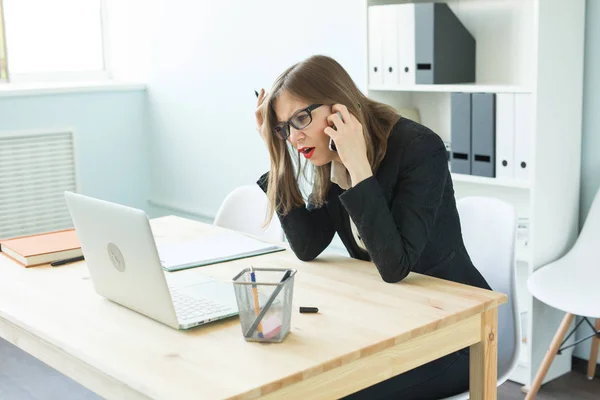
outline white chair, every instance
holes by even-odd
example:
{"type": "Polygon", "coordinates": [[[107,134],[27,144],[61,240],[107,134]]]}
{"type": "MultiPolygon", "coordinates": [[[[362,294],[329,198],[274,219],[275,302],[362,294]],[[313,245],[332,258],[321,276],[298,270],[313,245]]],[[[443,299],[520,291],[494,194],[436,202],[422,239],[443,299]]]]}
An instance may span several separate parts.
{"type": "MultiPolygon", "coordinates": [[[[520,321],[518,309],[516,282],[515,242],[516,238],[516,213],[513,206],[496,198],[477,196],[461,198],[457,203],[464,243],[473,263],[494,291],[502,292],[508,295],[508,302],[498,308],[498,386],[506,381],[517,365],[520,353],[520,321]]],[[[469,391],[449,398],[455,400],[469,398],[469,391]]]]}
{"type": "Polygon", "coordinates": [[[213,223],[215,225],[250,234],[268,240],[273,240],[282,242],[284,239],[284,234],[278,217],[275,215],[266,229],[262,228],[268,205],[268,199],[263,191],[256,185],[244,185],[237,188],[227,195],[220,207],[213,223]]]}
{"type": "Polygon", "coordinates": [[[578,340],[575,344],[593,337],[588,368],[588,380],[594,377],[598,355],[600,323],[600,292],[598,284],[600,280],[600,264],[598,260],[598,249],[600,245],[600,189],[596,194],[582,229],[574,245],[564,256],[538,269],[532,274],[527,283],[529,291],[540,301],[566,313],[564,318],[557,331],[527,395],[525,399],[534,399],[547,372],[557,352],[574,345],[570,345],[560,348],[567,341],[563,339],[575,316],[583,317],[571,333],[567,336],[567,340],[582,322],[586,321],[594,333],[585,338],[578,340]],[[596,318],[595,327],[589,322],[588,318],[596,318]]]}

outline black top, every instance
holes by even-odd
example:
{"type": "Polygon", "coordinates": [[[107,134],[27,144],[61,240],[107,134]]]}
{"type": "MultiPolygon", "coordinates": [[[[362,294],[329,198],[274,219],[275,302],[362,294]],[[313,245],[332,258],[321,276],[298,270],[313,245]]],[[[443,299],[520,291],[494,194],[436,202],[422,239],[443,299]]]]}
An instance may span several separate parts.
{"type": "MultiPolygon", "coordinates": [[[[351,257],[374,262],[383,280],[391,283],[400,281],[412,271],[487,289],[489,285],[472,263],[464,245],[444,143],[438,135],[424,126],[405,118],[400,118],[390,133],[386,154],[375,175],[345,191],[332,182],[325,206],[319,208],[302,206],[293,210],[285,216],[278,215],[292,250],[300,260],[309,261],[317,257],[331,242],[336,231],[351,257]],[[353,237],[348,214],[352,219],[368,252],[358,247],[353,237]]],[[[266,193],[268,178],[268,172],[256,182],[266,193]]]]}

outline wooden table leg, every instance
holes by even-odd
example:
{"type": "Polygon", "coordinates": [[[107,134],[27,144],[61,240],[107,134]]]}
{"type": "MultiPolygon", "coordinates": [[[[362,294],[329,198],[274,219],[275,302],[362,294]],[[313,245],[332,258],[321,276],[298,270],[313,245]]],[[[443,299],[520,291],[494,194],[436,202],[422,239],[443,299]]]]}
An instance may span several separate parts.
{"type": "MultiPolygon", "coordinates": [[[[587,376],[590,380],[594,378],[596,367],[598,356],[598,350],[600,342],[600,337],[599,339],[597,335],[592,338],[591,350],[588,365],[587,376]]],[[[595,319],[595,327],[596,331],[600,331],[600,318],[595,319]]]]}
{"type": "Polygon", "coordinates": [[[481,341],[470,346],[470,400],[496,400],[497,396],[497,323],[498,313],[496,307],[481,314],[481,341]]]}
{"type": "Polygon", "coordinates": [[[553,339],[549,349],[545,357],[525,399],[528,400],[535,398],[536,395],[549,368],[552,363],[564,337],[574,317],[574,314],[567,313],[563,319],[553,339]]]}

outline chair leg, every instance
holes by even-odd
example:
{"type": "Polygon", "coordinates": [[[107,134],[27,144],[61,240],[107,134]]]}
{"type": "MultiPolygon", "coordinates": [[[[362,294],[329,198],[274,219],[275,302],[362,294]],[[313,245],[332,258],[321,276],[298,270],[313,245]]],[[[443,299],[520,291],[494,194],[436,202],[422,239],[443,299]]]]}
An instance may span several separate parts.
{"type": "MultiPolygon", "coordinates": [[[[590,381],[594,378],[598,356],[598,351],[600,343],[600,339],[597,335],[592,338],[591,350],[588,365],[587,376],[590,381]]],[[[600,318],[595,319],[595,327],[596,331],[600,331],[600,318]]]]}
{"type": "Polygon", "coordinates": [[[573,320],[574,315],[567,312],[552,341],[549,349],[528,392],[524,400],[529,400],[534,399],[550,366],[552,363],[566,333],[573,320]]]}

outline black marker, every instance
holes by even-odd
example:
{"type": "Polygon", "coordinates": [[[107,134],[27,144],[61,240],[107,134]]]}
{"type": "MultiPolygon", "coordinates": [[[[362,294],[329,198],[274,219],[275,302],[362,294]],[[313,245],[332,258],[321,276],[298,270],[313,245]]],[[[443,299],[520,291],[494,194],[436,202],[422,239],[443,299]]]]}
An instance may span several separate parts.
{"type": "Polygon", "coordinates": [[[281,282],[283,282],[287,280],[290,276],[292,271],[291,270],[287,270],[284,275],[280,281],[281,282]]]}
{"type": "Polygon", "coordinates": [[[300,313],[318,313],[318,311],[319,311],[317,307],[308,307],[300,306],[299,309],[300,313]]]}
{"type": "Polygon", "coordinates": [[[54,267],[54,266],[58,266],[63,265],[70,263],[84,260],[84,256],[79,256],[77,257],[54,261],[50,265],[54,267]]]}
{"type": "Polygon", "coordinates": [[[254,89],[257,99],[259,97],[259,93],[255,90],[254,89]]]}

